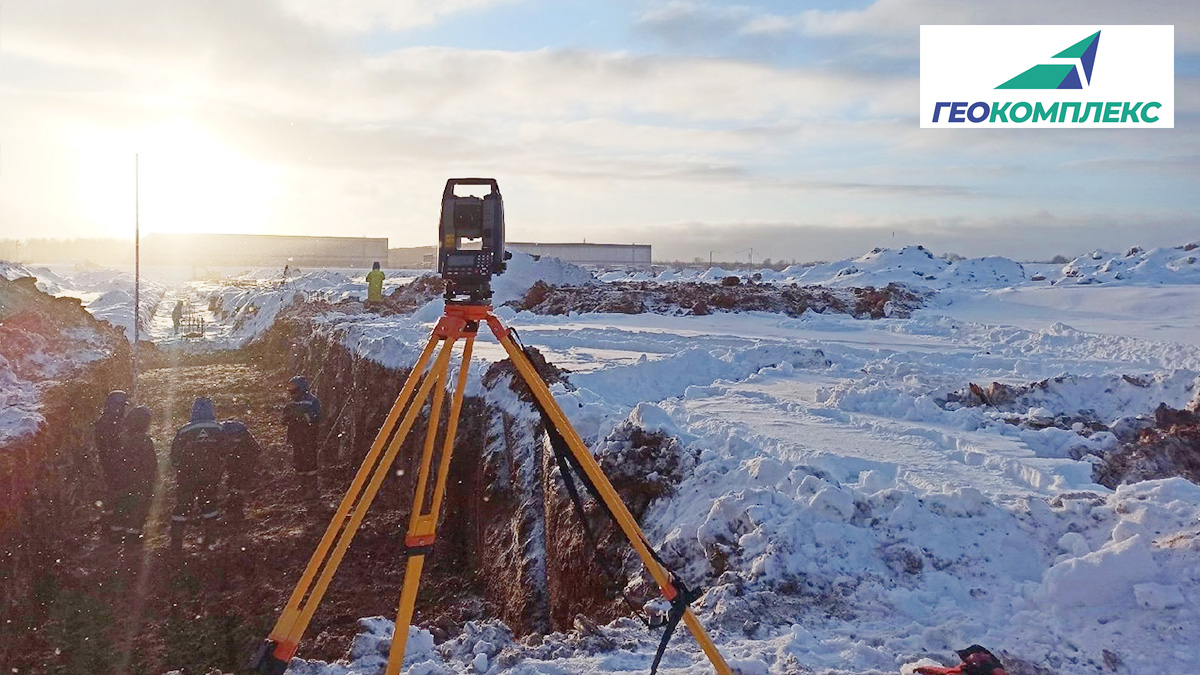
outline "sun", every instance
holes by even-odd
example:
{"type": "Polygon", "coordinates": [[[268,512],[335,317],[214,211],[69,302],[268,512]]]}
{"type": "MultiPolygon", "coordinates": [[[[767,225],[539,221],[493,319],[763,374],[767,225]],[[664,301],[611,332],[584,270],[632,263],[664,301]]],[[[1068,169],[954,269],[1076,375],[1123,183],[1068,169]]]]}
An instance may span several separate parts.
{"type": "Polygon", "coordinates": [[[138,129],[121,131],[91,129],[78,133],[74,143],[79,153],[79,209],[82,219],[111,234],[133,234],[135,195],[135,154],[138,180],[137,196],[138,218],[142,232],[176,233],[261,232],[268,230],[272,205],[278,190],[278,169],[247,158],[195,123],[185,119],[172,119],[138,129]]]}

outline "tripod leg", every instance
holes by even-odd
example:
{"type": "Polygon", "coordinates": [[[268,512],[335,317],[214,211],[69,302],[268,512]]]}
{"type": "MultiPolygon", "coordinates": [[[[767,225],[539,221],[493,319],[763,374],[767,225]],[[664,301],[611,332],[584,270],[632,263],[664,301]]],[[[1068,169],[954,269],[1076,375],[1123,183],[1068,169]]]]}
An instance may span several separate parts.
{"type": "Polygon", "coordinates": [[[445,340],[442,349],[396,433],[358,506],[350,516],[350,521],[346,526],[331,555],[330,560],[317,582],[301,616],[302,626],[307,626],[336,569],[388,472],[401,445],[414,423],[435,382],[441,381],[448,365],[453,344],[452,340],[445,340]]]}
{"type": "MultiPolygon", "coordinates": [[[[618,494],[573,427],[522,349],[518,347],[494,316],[488,317],[490,327],[505,349],[520,374],[569,446],[572,454],[594,485],[629,541],[660,588],[667,600],[674,600],[678,593],[667,570],[655,559],[644,534],[618,494]]],[[[691,610],[686,609],[683,620],[719,674],[725,675],[732,672],[713,642],[691,610]]]]}
{"type": "Polygon", "coordinates": [[[436,345],[442,338],[434,335],[426,346],[409,376],[401,392],[326,531],[268,640],[274,643],[271,656],[285,665],[294,653],[297,645],[347,548],[431,390],[434,382],[440,379],[437,373],[448,366],[452,342],[447,340],[411,404],[409,400],[436,345]],[[394,434],[395,421],[406,408],[408,412],[394,434]],[[336,536],[337,542],[330,553],[331,545],[336,536]],[[369,477],[370,483],[363,488],[369,477]]]}
{"type": "Polygon", "coordinates": [[[421,574],[425,557],[432,547],[445,490],[464,395],[474,339],[474,334],[467,334],[455,389],[453,394],[432,497],[427,511],[425,505],[426,486],[432,466],[435,437],[442,399],[438,395],[433,404],[437,408],[432,411],[408,531],[405,542],[409,557],[404,577],[386,675],[398,675],[402,667],[421,574]]]}

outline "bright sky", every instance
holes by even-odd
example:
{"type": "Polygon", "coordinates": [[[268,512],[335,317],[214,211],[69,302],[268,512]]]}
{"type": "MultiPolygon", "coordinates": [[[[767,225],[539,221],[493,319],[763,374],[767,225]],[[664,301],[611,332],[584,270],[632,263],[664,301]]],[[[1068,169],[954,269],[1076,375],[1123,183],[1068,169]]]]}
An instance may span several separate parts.
{"type": "Polygon", "coordinates": [[[809,260],[859,254],[871,247],[923,242],[937,251],[1033,257],[1139,245],[1174,245],[1199,236],[1200,2],[1089,0],[979,2],[920,0],[725,3],[678,0],[345,0],[156,0],[9,0],[0,7],[0,238],[133,236],[134,154],[139,154],[142,232],[218,232],[386,236],[394,247],[434,244],[438,203],[445,178],[470,175],[499,178],[512,240],[652,243],[656,258],[745,257],[809,260]],[[966,131],[917,128],[920,24],[1175,24],[1177,128],[1170,130],[1060,130],[966,131]]]}

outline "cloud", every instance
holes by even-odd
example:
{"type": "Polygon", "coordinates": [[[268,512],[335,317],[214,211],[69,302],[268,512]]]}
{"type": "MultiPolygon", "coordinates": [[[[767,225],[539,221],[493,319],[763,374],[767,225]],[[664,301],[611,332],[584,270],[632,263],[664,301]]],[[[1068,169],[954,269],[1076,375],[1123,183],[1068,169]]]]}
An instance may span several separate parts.
{"type": "Polygon", "coordinates": [[[4,6],[4,40],[5,52],[50,63],[94,70],[120,71],[136,83],[155,84],[171,80],[202,79],[231,72],[258,73],[269,71],[275,76],[300,73],[313,64],[335,60],[344,53],[327,31],[309,26],[281,11],[276,5],[259,0],[231,3],[197,2],[174,0],[146,3],[129,0],[112,0],[102,3],[73,0],[43,0],[4,6]]]}
{"type": "Polygon", "coordinates": [[[866,37],[891,43],[917,44],[921,24],[1020,24],[1074,25],[1167,24],[1176,26],[1176,45],[1191,51],[1200,49],[1200,6],[1190,0],[1166,0],[1133,4],[1120,0],[1060,0],[1050,3],[1039,0],[1018,0],[970,3],[957,0],[877,0],[864,9],[842,10],[810,10],[803,13],[803,26],[806,33],[818,36],[866,37]]]}
{"type": "Polygon", "coordinates": [[[402,31],[433,24],[446,17],[456,14],[483,10],[493,6],[512,3],[517,0],[341,0],[335,3],[325,0],[280,0],[284,11],[314,25],[340,32],[359,33],[381,30],[402,31]]]}
{"type": "Polygon", "coordinates": [[[130,0],[96,3],[49,0],[5,9],[5,49],[10,55],[60,68],[60,77],[74,69],[117,81],[108,90],[122,95],[174,97],[207,105],[225,105],[346,123],[391,123],[437,119],[446,124],[471,124],[483,119],[573,119],[596,115],[647,114],[681,120],[738,121],[823,115],[849,107],[868,114],[897,113],[907,102],[908,81],[868,74],[847,74],[820,68],[782,68],[746,60],[634,54],[568,48],[513,51],[412,47],[369,56],[328,26],[319,26],[266,2],[199,3],[170,0],[148,5],[130,0]],[[487,101],[487,115],[480,115],[479,101],[487,101]]]}
{"type": "Polygon", "coordinates": [[[671,0],[664,3],[657,3],[642,13],[634,22],[634,29],[674,49],[697,50],[709,54],[721,54],[754,60],[773,61],[792,47],[802,28],[802,16],[798,13],[788,15],[761,12],[746,6],[706,3],[687,0],[671,0]]]}
{"type": "MultiPolygon", "coordinates": [[[[1166,195],[1178,207],[1195,167],[1178,150],[1200,140],[1185,120],[1172,132],[920,130],[916,121],[917,72],[874,66],[865,55],[877,44],[892,44],[897,55],[877,62],[915,63],[915,20],[942,7],[965,19],[996,13],[926,0],[884,0],[859,11],[786,14],[694,2],[656,3],[633,26],[668,40],[725,40],[736,47],[723,56],[565,48],[509,50],[414,46],[383,52],[361,46],[363,31],[418,31],[455,13],[483,11],[485,0],[444,3],[386,2],[318,3],[314,0],[215,2],[45,0],[5,6],[0,74],[0,128],[24,130],[20,139],[6,139],[0,222],[22,224],[52,211],[57,224],[71,221],[65,189],[81,175],[72,142],[87,135],[133,138],[137,129],[183,119],[249,160],[272,166],[281,178],[269,228],[317,234],[345,226],[421,244],[428,235],[428,211],[446,175],[479,172],[502,176],[515,227],[557,238],[585,227],[604,235],[614,223],[635,239],[649,224],[688,221],[722,223],[727,239],[754,232],[743,223],[794,221],[858,228],[921,218],[944,224],[952,214],[988,215],[1030,205],[1070,213],[1082,188],[1103,190],[1117,212],[1166,195]],[[786,63],[756,58],[752,44],[803,39],[821,55],[786,63]],[[1155,178],[1154,192],[1135,183],[1096,183],[1097,177],[1155,178]]],[[[1200,106],[1198,81],[1181,77],[1176,89],[1179,105],[1200,106]]]]}
{"type": "Polygon", "coordinates": [[[738,33],[741,27],[755,17],[750,9],[740,6],[720,6],[683,0],[672,0],[648,9],[634,22],[634,27],[647,32],[669,42],[680,44],[691,44],[729,37],[738,33]]]}

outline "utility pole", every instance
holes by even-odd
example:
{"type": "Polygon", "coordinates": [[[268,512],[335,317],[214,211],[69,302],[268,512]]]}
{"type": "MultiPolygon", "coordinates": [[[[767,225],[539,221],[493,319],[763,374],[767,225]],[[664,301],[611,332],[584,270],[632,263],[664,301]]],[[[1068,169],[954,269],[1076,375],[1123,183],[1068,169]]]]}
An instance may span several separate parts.
{"type": "Polygon", "coordinates": [[[140,233],[139,210],[139,157],[135,152],[135,280],[133,318],[133,399],[136,403],[138,397],[139,351],[140,316],[140,233]]]}

